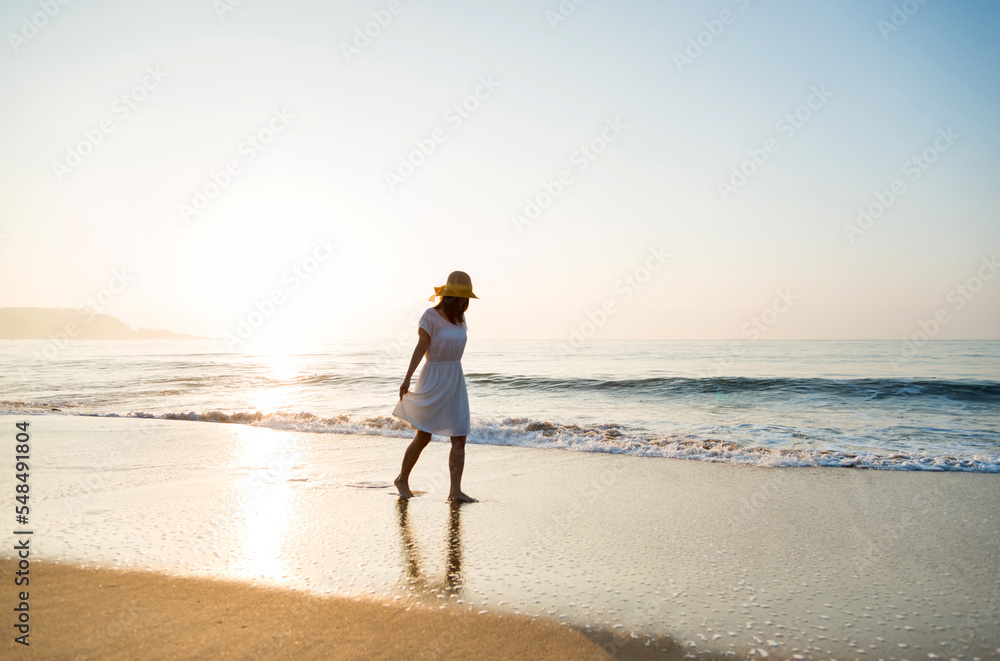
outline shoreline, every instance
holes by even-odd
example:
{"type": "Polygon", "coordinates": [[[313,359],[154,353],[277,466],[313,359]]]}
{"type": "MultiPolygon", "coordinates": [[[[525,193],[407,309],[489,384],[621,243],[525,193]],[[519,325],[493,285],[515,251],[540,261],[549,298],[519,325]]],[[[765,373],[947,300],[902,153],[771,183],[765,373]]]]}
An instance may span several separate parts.
{"type": "MultiPolygon", "coordinates": [[[[32,522],[46,521],[35,533],[33,561],[153,570],[184,578],[240,580],[280,589],[393,601],[417,608],[449,606],[565,622],[599,644],[626,640],[694,653],[815,659],[834,658],[1000,658],[999,579],[995,571],[996,540],[1000,537],[1000,482],[987,474],[831,470],[824,468],[776,469],[605,454],[482,445],[469,446],[463,487],[481,502],[454,507],[447,504],[447,445],[430,444],[410,480],[421,496],[404,502],[387,489],[356,487],[392,479],[407,439],[299,432],[188,421],[33,416],[32,522]]],[[[0,473],[0,490],[13,488],[13,475],[0,473]]],[[[13,428],[14,416],[1,416],[0,429],[13,428]]]]}
{"type": "MultiPolygon", "coordinates": [[[[872,470],[1000,474],[1000,455],[983,451],[934,453],[924,450],[825,448],[799,447],[795,448],[749,445],[713,438],[681,438],[640,431],[622,433],[620,425],[559,423],[523,418],[487,419],[475,419],[467,443],[474,446],[510,447],[622,455],[659,459],[675,459],[766,468],[845,468],[872,470]]],[[[193,422],[244,426],[288,432],[412,439],[415,430],[405,422],[391,416],[379,415],[351,419],[347,414],[325,419],[310,413],[243,411],[225,413],[218,410],[178,413],[145,413],[81,412],[25,405],[22,411],[4,409],[0,417],[60,415],[67,417],[193,422]]],[[[433,435],[436,442],[446,440],[447,436],[433,435]]]]}

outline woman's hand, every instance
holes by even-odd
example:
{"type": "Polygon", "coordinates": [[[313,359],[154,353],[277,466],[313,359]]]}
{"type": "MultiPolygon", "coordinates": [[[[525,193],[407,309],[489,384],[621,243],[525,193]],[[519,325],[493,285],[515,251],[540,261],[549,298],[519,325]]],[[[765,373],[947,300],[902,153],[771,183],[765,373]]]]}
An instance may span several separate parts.
{"type": "Polygon", "coordinates": [[[411,358],[406,376],[400,388],[400,400],[409,391],[410,381],[412,375],[425,354],[430,343],[430,336],[424,328],[418,328],[418,341],[411,358]]]}

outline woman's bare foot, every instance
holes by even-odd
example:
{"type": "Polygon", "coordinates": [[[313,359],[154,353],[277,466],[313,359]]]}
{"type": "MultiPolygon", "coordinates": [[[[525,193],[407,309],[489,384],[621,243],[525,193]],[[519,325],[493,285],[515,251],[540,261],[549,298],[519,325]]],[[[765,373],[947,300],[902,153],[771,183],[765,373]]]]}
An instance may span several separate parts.
{"type": "Polygon", "coordinates": [[[460,492],[449,494],[447,501],[463,502],[478,502],[476,499],[469,496],[463,492],[459,491],[460,492]]]}
{"type": "Polygon", "coordinates": [[[394,481],[394,485],[395,485],[401,497],[406,498],[410,498],[414,497],[414,495],[408,486],[407,481],[401,480],[398,476],[394,481]]]}

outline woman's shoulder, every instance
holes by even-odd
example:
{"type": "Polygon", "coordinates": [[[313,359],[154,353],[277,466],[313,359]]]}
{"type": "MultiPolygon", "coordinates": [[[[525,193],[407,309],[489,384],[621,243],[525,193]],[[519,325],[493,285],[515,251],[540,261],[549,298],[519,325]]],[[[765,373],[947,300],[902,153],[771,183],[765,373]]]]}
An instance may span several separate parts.
{"type": "Polygon", "coordinates": [[[434,307],[426,309],[418,322],[418,326],[422,328],[428,329],[436,325],[436,321],[435,318],[439,316],[434,307]]]}

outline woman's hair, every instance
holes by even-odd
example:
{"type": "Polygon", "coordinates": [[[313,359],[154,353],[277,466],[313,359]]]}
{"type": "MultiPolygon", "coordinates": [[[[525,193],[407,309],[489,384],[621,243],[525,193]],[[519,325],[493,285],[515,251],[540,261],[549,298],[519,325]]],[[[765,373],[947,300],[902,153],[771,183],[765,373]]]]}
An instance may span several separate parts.
{"type": "Polygon", "coordinates": [[[468,309],[469,299],[465,297],[443,296],[438,304],[434,308],[443,312],[445,317],[453,324],[458,325],[464,322],[464,312],[468,309]]]}

